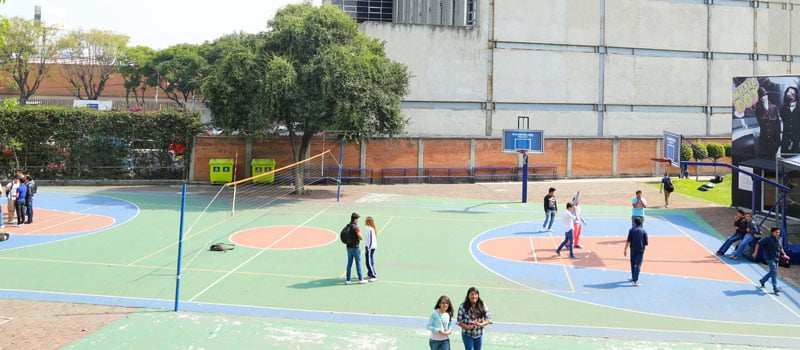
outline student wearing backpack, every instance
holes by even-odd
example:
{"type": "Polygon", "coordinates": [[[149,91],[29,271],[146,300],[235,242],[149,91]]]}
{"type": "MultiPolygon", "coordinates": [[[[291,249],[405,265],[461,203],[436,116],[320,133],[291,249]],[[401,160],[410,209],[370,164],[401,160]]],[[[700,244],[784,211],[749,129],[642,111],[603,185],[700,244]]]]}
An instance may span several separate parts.
{"type": "Polygon", "coordinates": [[[351,215],[351,219],[347,227],[349,227],[349,232],[348,239],[346,244],[348,256],[345,285],[351,284],[351,269],[354,261],[355,262],[358,279],[359,284],[369,283],[363,279],[360,254],[361,252],[359,246],[360,242],[363,238],[358,226],[358,220],[361,216],[357,213],[353,212],[351,215]]]}

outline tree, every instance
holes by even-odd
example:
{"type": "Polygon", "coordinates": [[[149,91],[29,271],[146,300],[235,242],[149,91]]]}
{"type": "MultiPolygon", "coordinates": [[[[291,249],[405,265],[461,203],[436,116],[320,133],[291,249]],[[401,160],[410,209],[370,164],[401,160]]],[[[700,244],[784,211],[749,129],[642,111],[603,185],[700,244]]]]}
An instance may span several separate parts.
{"type": "MultiPolygon", "coordinates": [[[[693,158],[697,161],[701,161],[708,158],[708,154],[707,147],[703,144],[699,142],[691,144],[692,153],[693,158]]],[[[696,167],[696,182],[699,177],[699,167],[696,167]]]]}
{"type": "Polygon", "coordinates": [[[121,65],[119,67],[119,71],[122,75],[124,80],[124,85],[126,92],[126,105],[131,108],[129,98],[132,93],[134,96],[134,103],[137,105],[143,105],[145,100],[144,96],[148,86],[146,83],[146,70],[156,52],[151,48],[144,46],[138,46],[130,48],[126,48],[124,54],[121,65]]]}
{"type": "Polygon", "coordinates": [[[251,134],[264,129],[266,120],[263,113],[263,82],[259,79],[254,79],[253,76],[263,76],[263,69],[254,53],[245,47],[239,47],[236,52],[231,52],[218,61],[216,66],[202,86],[202,93],[206,98],[205,102],[213,115],[216,124],[235,128],[227,131],[239,130],[251,134]]]}
{"type": "Polygon", "coordinates": [[[6,38],[5,45],[0,46],[0,69],[9,72],[14,86],[19,92],[19,105],[25,105],[28,99],[36,93],[42,80],[46,77],[57,51],[56,31],[50,28],[44,27],[33,21],[14,17],[9,20],[7,28],[0,31],[0,35],[6,38]]]}
{"type": "Polygon", "coordinates": [[[151,66],[148,72],[149,76],[147,81],[148,85],[156,87],[165,93],[167,98],[175,102],[180,106],[185,106],[189,100],[195,98],[208,68],[205,59],[200,55],[198,45],[180,44],[166,48],[156,53],[151,62],[151,66]]]}
{"type": "Polygon", "coordinates": [[[124,55],[129,37],[109,31],[93,29],[86,31],[78,29],[69,32],[59,43],[62,51],[66,53],[66,59],[62,64],[61,74],[69,83],[72,94],[79,99],[97,100],[101,95],[106,83],[117,68],[124,55]]]}
{"type": "Polygon", "coordinates": [[[725,149],[723,145],[715,142],[711,142],[706,146],[708,158],[712,158],[715,164],[714,167],[714,171],[715,175],[717,174],[716,169],[716,163],[718,159],[725,156],[725,149]]]}

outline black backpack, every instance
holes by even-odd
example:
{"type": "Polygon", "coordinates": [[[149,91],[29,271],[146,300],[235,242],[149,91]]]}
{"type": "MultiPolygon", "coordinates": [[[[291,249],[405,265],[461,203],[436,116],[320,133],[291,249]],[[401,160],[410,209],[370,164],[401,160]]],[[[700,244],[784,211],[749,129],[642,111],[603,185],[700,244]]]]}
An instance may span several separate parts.
{"type": "Polygon", "coordinates": [[[353,233],[352,223],[349,223],[341,230],[340,235],[340,239],[343,244],[347,245],[351,245],[353,242],[353,237],[355,236],[353,233]]]}

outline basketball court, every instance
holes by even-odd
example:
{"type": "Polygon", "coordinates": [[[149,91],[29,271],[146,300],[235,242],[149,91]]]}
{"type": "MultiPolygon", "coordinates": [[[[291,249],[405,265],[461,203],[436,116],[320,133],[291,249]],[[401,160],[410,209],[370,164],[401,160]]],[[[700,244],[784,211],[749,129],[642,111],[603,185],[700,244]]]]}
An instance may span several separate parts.
{"type": "MultiPolygon", "coordinates": [[[[485,345],[492,348],[541,348],[654,347],[689,348],[746,347],[796,348],[800,341],[800,292],[781,280],[782,295],[769,294],[755,285],[766,269],[758,264],[718,259],[713,253],[723,241],[693,211],[676,209],[648,209],[645,226],[650,236],[638,288],[631,286],[628,259],[623,254],[625,235],[630,225],[630,208],[591,205],[592,190],[586,189],[581,206],[589,224],[580,238],[584,249],[574,250],[580,259],[569,259],[565,250],[559,258],[554,251],[564,237],[559,217],[550,232],[541,231],[543,217],[539,200],[529,203],[373,192],[354,195],[349,201],[336,202],[335,195],[309,200],[271,199],[268,205],[240,205],[232,218],[229,202],[210,202],[215,186],[193,185],[186,203],[180,277],[176,283],[182,191],[174,186],[155,191],[49,187],[37,194],[35,224],[6,228],[12,238],[0,244],[0,262],[4,269],[0,298],[42,300],[135,307],[136,312],[67,347],[76,349],[104,347],[158,347],[168,343],[177,347],[255,347],[267,344],[285,348],[417,348],[426,346],[428,333],[423,327],[439,295],[446,294],[458,305],[471,285],[478,287],[496,322],[486,329],[485,345]],[[344,285],[345,250],[337,235],[353,211],[374,217],[380,236],[375,258],[379,281],[363,285],[344,285]],[[235,249],[225,252],[208,251],[210,243],[235,243],[235,249]]],[[[317,193],[336,192],[335,186],[320,186],[317,193]]],[[[548,183],[535,183],[535,193],[543,193],[548,183]]],[[[450,340],[455,348],[461,347],[458,332],[450,340]]]]}

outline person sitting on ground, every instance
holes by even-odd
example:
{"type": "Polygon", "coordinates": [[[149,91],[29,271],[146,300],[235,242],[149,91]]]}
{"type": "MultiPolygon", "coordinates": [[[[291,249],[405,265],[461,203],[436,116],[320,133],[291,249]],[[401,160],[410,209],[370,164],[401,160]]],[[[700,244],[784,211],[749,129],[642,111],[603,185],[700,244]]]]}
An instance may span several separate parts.
{"type": "Polygon", "coordinates": [[[748,229],[748,223],[745,218],[745,214],[742,209],[738,209],[734,224],[735,231],[723,244],[718,250],[716,254],[719,255],[725,255],[727,251],[733,243],[743,239],[747,233],[748,229]]]}
{"type": "Polygon", "coordinates": [[[750,213],[745,213],[745,219],[748,223],[748,228],[747,232],[742,240],[732,255],[729,256],[729,258],[736,260],[743,257],[744,252],[746,248],[751,242],[760,238],[760,230],[757,225],[753,221],[750,213]]]}

